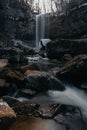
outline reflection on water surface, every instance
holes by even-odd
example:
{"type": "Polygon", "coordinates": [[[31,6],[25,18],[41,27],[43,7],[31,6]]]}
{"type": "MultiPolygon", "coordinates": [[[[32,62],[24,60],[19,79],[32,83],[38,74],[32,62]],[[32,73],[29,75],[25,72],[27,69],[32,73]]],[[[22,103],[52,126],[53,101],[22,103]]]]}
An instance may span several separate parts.
{"type": "Polygon", "coordinates": [[[44,120],[31,117],[23,116],[19,116],[21,117],[18,117],[17,121],[13,124],[12,125],[9,129],[10,130],[66,130],[64,126],[56,123],[55,121],[51,120],[44,120]]]}

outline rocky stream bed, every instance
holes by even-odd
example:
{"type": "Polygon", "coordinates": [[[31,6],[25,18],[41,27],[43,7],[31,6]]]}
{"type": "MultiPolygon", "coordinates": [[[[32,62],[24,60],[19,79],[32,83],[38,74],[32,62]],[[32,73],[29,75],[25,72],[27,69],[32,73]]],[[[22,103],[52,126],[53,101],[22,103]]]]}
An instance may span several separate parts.
{"type": "Polygon", "coordinates": [[[72,8],[65,14],[55,16],[55,15],[50,16],[50,25],[49,34],[50,42],[44,46],[41,47],[40,50],[35,49],[35,15],[27,3],[21,2],[17,0],[10,0],[6,1],[1,0],[0,5],[0,58],[0,130],[62,130],[87,130],[87,5],[86,0],[80,0],[74,9],[72,8]],[[48,98],[53,99],[56,92],[58,95],[57,102],[49,102],[48,98]],[[50,89],[49,96],[47,94],[50,89]],[[45,103],[41,101],[44,99],[45,103]],[[47,98],[44,97],[48,96],[47,98]]]}
{"type": "Polygon", "coordinates": [[[87,78],[86,74],[87,68],[87,55],[85,54],[81,54],[77,56],[66,56],[61,57],[59,60],[49,59],[48,60],[40,56],[40,53],[42,56],[43,51],[39,53],[38,54],[38,59],[37,56],[37,52],[35,52],[35,50],[23,47],[24,46],[16,46],[18,47],[10,48],[1,48],[0,53],[1,51],[0,68],[0,129],[3,130],[24,130],[26,127],[26,130],[38,130],[36,129],[48,130],[52,129],[57,130],[82,130],[86,130],[87,126],[83,116],[79,107],[74,107],[71,105],[57,104],[53,104],[53,105],[48,102],[45,104],[39,104],[33,103],[32,99],[35,97],[38,97],[39,92],[43,93],[47,90],[51,88],[53,89],[57,87],[59,91],[64,91],[65,87],[64,89],[61,85],[60,87],[60,82],[59,80],[56,84],[54,77],[53,79],[52,75],[61,80],[62,82],[74,85],[75,85],[75,87],[85,91],[86,93],[87,89],[86,84],[87,78]],[[26,57],[31,57],[32,60],[27,59],[26,57]],[[3,54],[5,58],[4,60],[3,58],[3,54]],[[35,58],[36,56],[36,60],[34,60],[35,58]],[[20,49],[20,54],[19,52],[20,49]]]}

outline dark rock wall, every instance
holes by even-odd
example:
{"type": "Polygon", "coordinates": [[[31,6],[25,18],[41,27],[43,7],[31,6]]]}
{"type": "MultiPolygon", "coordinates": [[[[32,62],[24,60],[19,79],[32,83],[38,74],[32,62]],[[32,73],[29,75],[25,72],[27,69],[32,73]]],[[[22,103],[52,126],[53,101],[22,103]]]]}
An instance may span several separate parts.
{"type": "Polygon", "coordinates": [[[72,56],[72,57],[80,54],[87,54],[87,39],[58,39],[60,40],[55,40],[47,44],[47,54],[49,58],[55,59],[59,59],[63,58],[64,55],[68,54],[72,56]]]}
{"type": "Polygon", "coordinates": [[[73,39],[78,38],[83,38],[85,37],[86,39],[87,35],[87,5],[83,5],[82,2],[80,5],[75,7],[75,9],[71,9],[65,16],[64,14],[55,18],[56,17],[52,18],[54,17],[51,18],[50,35],[50,38],[54,39],[55,38],[75,38],[73,39]]]}
{"type": "Polygon", "coordinates": [[[13,39],[29,40],[35,39],[35,21],[33,12],[27,3],[25,3],[21,0],[22,1],[16,0],[1,0],[0,3],[0,39],[2,39],[2,40],[6,38],[6,42],[8,38],[9,39],[11,39],[15,38],[13,39]]]}

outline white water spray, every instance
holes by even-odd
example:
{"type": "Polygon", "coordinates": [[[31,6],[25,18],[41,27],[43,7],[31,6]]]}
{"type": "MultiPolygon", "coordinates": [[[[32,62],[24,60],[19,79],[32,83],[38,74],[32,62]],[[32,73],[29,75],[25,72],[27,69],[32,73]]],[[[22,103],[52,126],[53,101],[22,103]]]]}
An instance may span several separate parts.
{"type": "Polygon", "coordinates": [[[40,1],[35,0],[38,2],[38,5],[41,10],[41,14],[38,14],[36,17],[36,47],[38,51],[39,47],[39,41],[42,39],[49,39],[49,33],[50,19],[50,15],[52,12],[52,5],[53,7],[52,1],[48,0],[38,0],[40,1]]]}
{"type": "Polygon", "coordinates": [[[38,48],[38,46],[40,39],[44,39],[45,37],[45,14],[40,14],[36,16],[36,48],[38,48]]]}
{"type": "Polygon", "coordinates": [[[49,33],[50,19],[50,14],[48,13],[43,13],[45,14],[40,14],[36,16],[36,47],[38,50],[39,46],[39,41],[42,39],[48,39],[49,37],[49,33]]]}
{"type": "Polygon", "coordinates": [[[66,87],[66,90],[61,92],[62,91],[53,91],[49,90],[48,93],[48,94],[53,102],[58,103],[69,105],[78,107],[79,108],[80,108],[85,118],[86,117],[87,119],[87,95],[84,91],[74,87],[66,87]]]}

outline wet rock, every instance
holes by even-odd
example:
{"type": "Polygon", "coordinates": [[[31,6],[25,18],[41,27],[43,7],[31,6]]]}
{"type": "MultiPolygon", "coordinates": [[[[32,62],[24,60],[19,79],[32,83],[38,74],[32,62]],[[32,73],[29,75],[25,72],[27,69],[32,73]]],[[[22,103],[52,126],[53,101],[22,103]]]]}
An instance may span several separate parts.
{"type": "Polygon", "coordinates": [[[4,79],[0,79],[0,87],[4,87],[5,85],[5,80],[4,79]]]}
{"type": "Polygon", "coordinates": [[[72,58],[73,57],[69,54],[65,54],[63,58],[61,59],[65,61],[70,61],[72,58]]]}
{"type": "Polygon", "coordinates": [[[19,87],[25,85],[23,84],[24,82],[24,75],[20,72],[16,70],[13,70],[9,69],[5,71],[4,71],[2,75],[2,77],[6,79],[7,82],[11,84],[11,86],[17,85],[15,86],[19,87]]]}
{"type": "Polygon", "coordinates": [[[21,72],[14,70],[16,71],[8,70],[6,73],[6,81],[10,84],[8,90],[8,95],[12,96],[10,95],[18,96],[18,94],[19,90],[27,86],[25,86],[26,84],[25,85],[26,82],[24,76],[21,72]]]}
{"type": "Polygon", "coordinates": [[[7,93],[4,91],[6,91],[5,84],[5,80],[4,79],[0,79],[0,96],[4,96],[3,95],[7,93]]]}
{"type": "Polygon", "coordinates": [[[13,98],[9,96],[3,96],[4,101],[6,101],[9,105],[16,113],[18,115],[24,115],[31,116],[35,116],[39,107],[39,105],[37,104],[33,104],[30,102],[20,102],[19,99],[13,98]]]}
{"type": "Polygon", "coordinates": [[[50,89],[51,91],[51,89],[56,90],[57,90],[57,89],[61,91],[65,89],[63,84],[62,84],[60,80],[57,79],[49,73],[41,71],[37,71],[27,70],[24,74],[27,80],[29,87],[30,88],[33,90],[35,90],[37,92],[45,92],[50,89]]]}
{"type": "MultiPolygon", "coordinates": [[[[87,128],[87,125],[85,124],[84,123],[80,113],[79,109],[71,106],[61,105],[57,105],[59,104],[48,106],[50,105],[40,105],[32,104],[28,102],[20,102],[16,99],[9,97],[3,97],[4,100],[8,102],[9,105],[13,108],[17,115],[18,115],[15,123],[11,125],[10,124],[10,129],[17,129],[18,124],[19,125],[23,127],[22,124],[27,121],[32,115],[33,119],[35,117],[37,117],[37,119],[46,119],[46,122],[48,119],[55,120],[58,124],[62,124],[68,128],[74,128],[72,129],[80,128],[80,130],[84,130],[81,128],[84,128],[86,130],[85,128],[87,128]],[[80,122],[80,127],[76,124],[79,124],[80,122]],[[27,120],[25,121],[25,116],[27,120]]],[[[25,126],[26,127],[28,127],[27,123],[25,126]]]]}
{"type": "Polygon", "coordinates": [[[16,117],[15,113],[6,103],[0,102],[0,118],[5,117],[9,117],[10,118],[14,117],[15,118],[16,117]]]}
{"type": "Polygon", "coordinates": [[[8,70],[7,75],[8,76],[11,78],[20,80],[21,81],[25,80],[24,79],[24,75],[21,73],[15,70],[16,71],[8,70]]]}
{"type": "Polygon", "coordinates": [[[27,61],[26,56],[23,55],[23,50],[18,49],[20,48],[14,48],[8,47],[6,48],[0,48],[0,54],[1,52],[0,58],[5,58],[11,63],[26,63],[27,61]]]}
{"type": "Polygon", "coordinates": [[[48,45],[47,43],[47,56],[52,59],[55,59],[60,60],[64,58],[64,56],[68,54],[69,56],[70,54],[70,60],[71,58],[71,57],[81,54],[86,54],[87,52],[87,39],[76,39],[78,40],[74,39],[59,39],[61,40],[56,40],[52,42],[51,41],[48,45]]]}
{"type": "Polygon", "coordinates": [[[39,92],[39,93],[41,92],[45,92],[50,89],[55,89],[56,91],[56,89],[60,90],[60,91],[65,89],[61,82],[62,81],[60,81],[51,75],[51,73],[42,71],[30,70],[29,69],[24,71],[24,72],[20,69],[18,70],[14,69],[14,70],[7,68],[9,69],[4,70],[2,74],[1,72],[0,78],[1,76],[1,82],[3,86],[3,87],[0,88],[1,92],[1,96],[3,96],[7,94],[7,95],[12,96],[17,98],[20,97],[25,97],[30,98],[34,97],[35,94],[39,92]]]}
{"type": "Polygon", "coordinates": [[[6,65],[7,67],[8,61],[7,59],[0,59],[0,69],[5,67],[6,65]]]}
{"type": "Polygon", "coordinates": [[[37,63],[30,63],[30,64],[23,66],[20,68],[24,71],[27,71],[28,69],[31,70],[39,70],[39,67],[37,63]]]}
{"type": "Polygon", "coordinates": [[[60,62],[56,60],[47,60],[43,59],[39,61],[34,62],[36,61],[32,62],[31,62],[27,65],[21,67],[22,71],[24,72],[28,70],[32,70],[41,71],[45,71],[46,72],[50,70],[55,67],[61,66],[61,62],[60,62]]]}
{"type": "Polygon", "coordinates": [[[56,69],[54,73],[55,73],[57,77],[63,81],[68,82],[80,88],[83,88],[85,89],[87,88],[82,86],[82,87],[81,86],[82,84],[86,84],[87,82],[87,55],[79,55],[75,57],[64,65],[64,66],[57,69],[56,69]]]}
{"type": "Polygon", "coordinates": [[[23,89],[20,89],[18,93],[19,97],[21,97],[19,96],[31,98],[37,93],[35,91],[27,88],[23,89]]]}
{"type": "Polygon", "coordinates": [[[67,111],[65,115],[61,114],[60,114],[56,116],[55,117],[54,119],[57,123],[66,125],[67,129],[71,128],[69,129],[72,130],[70,129],[74,130],[84,130],[82,129],[86,130],[87,128],[87,123],[84,123],[83,118],[81,116],[79,111],[78,110],[74,110],[76,111],[70,112],[67,111]]]}
{"type": "Polygon", "coordinates": [[[30,75],[39,76],[43,76],[41,75],[45,76],[46,74],[47,73],[43,72],[32,70],[28,70],[26,71],[25,71],[24,75],[28,77],[30,75]]]}
{"type": "Polygon", "coordinates": [[[72,113],[76,111],[77,109],[73,107],[59,104],[51,104],[53,105],[45,104],[41,105],[35,104],[31,104],[31,101],[25,102],[21,101],[23,102],[18,101],[20,100],[18,99],[7,96],[4,96],[3,98],[16,113],[18,115],[25,115],[30,116],[28,115],[35,117],[36,117],[44,119],[52,119],[56,116],[61,113],[61,114],[65,115],[67,112],[72,113]]]}
{"type": "Polygon", "coordinates": [[[21,88],[25,86],[25,82],[26,82],[24,77],[23,73],[22,73],[19,71],[15,69],[13,70],[9,68],[8,68],[4,70],[2,70],[4,71],[0,73],[0,78],[1,76],[0,80],[1,84],[0,91],[0,96],[8,95],[13,96],[17,96],[19,89],[23,89],[21,88]]]}
{"type": "Polygon", "coordinates": [[[24,74],[28,82],[28,83],[31,87],[33,89],[39,90],[39,88],[42,92],[44,90],[48,83],[47,78],[48,78],[48,74],[44,72],[36,71],[32,70],[34,71],[30,70],[27,70],[24,74]],[[40,86],[41,86],[41,87],[40,88],[40,86]]]}
{"type": "Polygon", "coordinates": [[[13,123],[15,121],[16,115],[15,113],[6,103],[0,102],[0,129],[5,130],[9,127],[9,125],[13,123]]]}
{"type": "Polygon", "coordinates": [[[0,96],[2,96],[8,94],[8,89],[9,83],[7,83],[5,79],[0,79],[0,96]]]}
{"type": "MultiPolygon", "coordinates": [[[[31,45],[29,44],[33,44],[31,42],[30,40],[28,44],[26,41],[25,41],[14,39],[12,39],[12,43],[14,47],[15,50],[19,50],[19,51],[23,52],[24,55],[33,55],[35,52],[33,48],[29,46],[31,45]]],[[[34,45],[32,45],[32,46],[33,46],[34,45]]]]}

